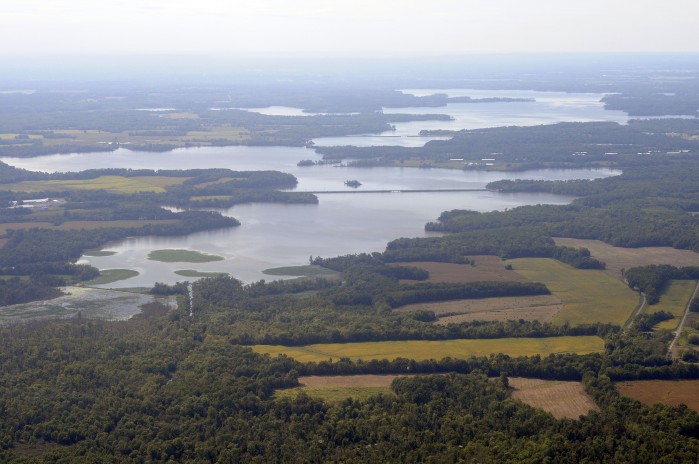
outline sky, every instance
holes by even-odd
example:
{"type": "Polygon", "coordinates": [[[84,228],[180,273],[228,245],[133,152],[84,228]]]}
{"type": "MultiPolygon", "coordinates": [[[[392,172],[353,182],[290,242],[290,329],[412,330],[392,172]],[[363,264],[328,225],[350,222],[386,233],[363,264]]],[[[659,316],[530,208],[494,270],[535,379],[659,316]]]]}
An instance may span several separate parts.
{"type": "Polygon", "coordinates": [[[699,0],[311,0],[0,0],[0,54],[181,54],[202,53],[235,55],[374,56],[441,56],[488,53],[587,53],[610,52],[699,52],[699,0]]]}

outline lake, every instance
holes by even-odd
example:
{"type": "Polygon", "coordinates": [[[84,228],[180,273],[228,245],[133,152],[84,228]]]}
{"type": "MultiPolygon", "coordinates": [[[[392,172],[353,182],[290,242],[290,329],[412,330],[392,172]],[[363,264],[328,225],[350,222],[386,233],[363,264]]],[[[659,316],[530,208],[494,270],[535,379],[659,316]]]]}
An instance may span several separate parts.
{"type": "MultiPolygon", "coordinates": [[[[356,193],[343,182],[354,178],[362,183],[360,190],[483,189],[487,183],[501,179],[539,179],[560,180],[608,177],[621,173],[613,170],[537,170],[514,173],[504,172],[406,168],[353,168],[328,165],[297,167],[297,161],[322,159],[312,149],[293,147],[258,147],[235,146],[179,149],[164,153],[131,151],[121,148],[113,152],[103,152],[44,156],[33,158],[1,158],[5,163],[30,170],[60,172],[112,167],[142,169],[228,168],[235,170],[276,170],[291,173],[299,179],[296,191],[346,191],[346,193],[319,194],[319,205],[252,204],[235,206],[220,212],[241,220],[241,227],[192,234],[185,237],[140,237],[109,244],[105,249],[115,251],[115,255],[104,257],[83,257],[80,262],[89,263],[101,269],[129,268],[140,272],[137,277],[106,285],[115,288],[150,286],[156,281],[170,283],[187,279],[173,273],[177,270],[190,269],[209,272],[226,272],[246,282],[277,278],[261,273],[268,268],[307,264],[310,256],[329,257],[351,253],[383,251],[387,242],[400,237],[420,237],[429,235],[424,231],[424,224],[437,218],[442,211],[457,209],[484,211],[500,210],[534,204],[568,204],[573,198],[539,193],[503,194],[485,191],[410,193],[356,193]],[[199,264],[154,262],[147,259],[149,251],[166,248],[196,250],[223,256],[223,261],[199,264]]],[[[568,94],[551,92],[457,90],[411,90],[414,94],[444,92],[452,96],[536,98],[536,102],[450,104],[445,108],[406,108],[385,110],[408,113],[448,113],[454,120],[397,124],[393,139],[418,140],[425,138],[413,136],[422,129],[457,129],[517,124],[528,125],[566,121],[611,120],[626,122],[625,113],[604,111],[598,94],[568,94]]],[[[339,144],[358,144],[365,136],[339,138],[339,144]]],[[[267,110],[277,114],[298,111],[292,108],[273,107],[267,110]]],[[[384,135],[378,135],[380,141],[388,138],[384,135]]]]}
{"type": "Polygon", "coordinates": [[[121,149],[111,153],[89,153],[16,159],[4,158],[4,162],[31,170],[66,171],[112,167],[184,169],[206,167],[230,168],[239,170],[274,169],[292,173],[299,179],[298,191],[348,191],[340,194],[319,194],[319,205],[252,204],[235,206],[221,212],[241,220],[241,227],[193,234],[185,237],[149,237],[133,238],[106,246],[116,255],[104,257],[83,257],[80,262],[91,264],[101,269],[125,268],[138,270],[139,276],[105,286],[113,288],[151,286],[155,281],[170,283],[186,279],[175,274],[174,270],[191,269],[210,272],[227,272],[246,282],[277,278],[264,275],[262,271],[269,268],[307,263],[310,255],[328,257],[351,253],[382,251],[387,243],[395,238],[427,236],[423,224],[436,219],[443,210],[468,209],[479,211],[502,210],[528,204],[568,204],[572,198],[548,194],[505,194],[483,191],[465,192],[395,193],[355,193],[343,184],[346,179],[356,179],[363,183],[360,190],[452,189],[456,188],[483,189],[488,182],[505,178],[564,180],[568,179],[609,177],[621,173],[614,170],[536,170],[513,173],[503,172],[407,168],[352,168],[327,165],[298,168],[296,164],[300,159],[319,159],[311,149],[276,147],[238,147],[181,148],[167,153],[138,152],[121,149]],[[154,262],[147,259],[148,251],[167,248],[197,250],[224,256],[224,261],[199,264],[154,262]]]}
{"type": "Polygon", "coordinates": [[[417,121],[401,123],[394,123],[395,130],[381,133],[344,137],[327,137],[312,139],[317,146],[351,145],[360,146],[371,146],[392,145],[414,147],[422,146],[429,140],[446,139],[442,137],[418,137],[420,130],[433,130],[442,129],[451,130],[476,129],[505,126],[528,126],[566,122],[614,121],[624,125],[629,120],[627,112],[606,110],[601,100],[605,94],[550,92],[515,90],[447,89],[404,89],[403,92],[419,96],[443,93],[453,97],[469,96],[474,99],[495,97],[506,98],[534,99],[535,101],[476,103],[449,103],[446,107],[383,108],[384,113],[417,114],[446,114],[452,117],[452,121],[417,121]]]}

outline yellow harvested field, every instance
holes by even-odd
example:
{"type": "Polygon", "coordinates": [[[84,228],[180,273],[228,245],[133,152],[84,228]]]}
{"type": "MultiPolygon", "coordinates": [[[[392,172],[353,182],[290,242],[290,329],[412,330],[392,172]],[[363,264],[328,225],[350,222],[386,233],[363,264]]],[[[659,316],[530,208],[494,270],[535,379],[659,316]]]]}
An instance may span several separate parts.
{"type": "Polygon", "coordinates": [[[682,280],[672,281],[665,292],[661,295],[660,300],[656,305],[648,306],[645,311],[648,313],[659,311],[665,311],[673,314],[676,318],[660,322],[655,328],[662,329],[674,330],[679,323],[685,311],[687,305],[693,293],[697,283],[696,281],[682,280]]]}
{"type": "Polygon", "coordinates": [[[25,181],[12,184],[4,184],[1,189],[8,190],[26,192],[58,192],[68,190],[102,190],[119,193],[130,193],[147,192],[160,193],[166,191],[163,187],[141,181],[138,177],[129,178],[121,176],[101,176],[94,179],[64,180],[32,181],[25,181]]]}
{"type": "MultiPolygon", "coordinates": [[[[505,264],[499,257],[491,255],[479,255],[470,257],[475,263],[475,265],[434,262],[407,262],[391,265],[401,265],[418,267],[427,270],[430,275],[428,282],[465,283],[479,281],[526,281],[526,278],[514,271],[505,269],[505,264]]],[[[400,281],[403,283],[415,282],[413,281],[400,281]]]]}
{"type": "Polygon", "coordinates": [[[261,345],[252,346],[253,351],[274,356],[283,354],[293,358],[300,362],[316,362],[346,358],[357,360],[388,359],[404,358],[419,360],[440,359],[447,357],[466,359],[472,356],[487,356],[491,354],[502,353],[512,356],[548,355],[554,353],[572,353],[585,354],[603,351],[603,340],[596,336],[566,336],[564,337],[531,338],[473,339],[466,339],[431,341],[395,341],[330,344],[319,344],[303,346],[261,345]]]}
{"type": "Polygon", "coordinates": [[[556,323],[582,324],[599,322],[623,325],[639,304],[639,296],[619,279],[614,278],[608,273],[598,270],[580,270],[549,258],[521,258],[508,261],[515,270],[532,281],[544,283],[554,295],[562,301],[563,307],[551,320],[556,323]]]}
{"type": "Polygon", "coordinates": [[[615,247],[598,240],[588,240],[565,238],[554,238],[557,245],[579,248],[583,247],[589,249],[593,257],[605,262],[607,266],[607,271],[621,278],[621,269],[628,269],[635,267],[653,264],[668,264],[680,267],[687,266],[699,265],[699,253],[688,250],[679,250],[668,247],[657,247],[629,248],[615,247]]]}
{"type": "Polygon", "coordinates": [[[630,397],[647,405],[652,405],[658,403],[668,406],[676,406],[681,404],[685,404],[695,411],[699,412],[699,384],[699,380],[639,380],[637,381],[625,381],[616,383],[616,387],[620,394],[630,397]]]}
{"type": "Polygon", "coordinates": [[[440,318],[434,323],[441,325],[473,321],[485,321],[528,320],[549,321],[562,307],[561,301],[553,295],[536,295],[538,296],[505,297],[455,300],[442,302],[413,304],[404,306],[395,311],[402,312],[417,310],[431,310],[440,318]]]}
{"type": "Polygon", "coordinates": [[[581,382],[567,381],[555,381],[514,377],[508,378],[510,387],[514,388],[513,397],[533,407],[540,408],[550,413],[558,419],[566,418],[577,419],[582,415],[586,415],[591,411],[599,411],[598,407],[585,391],[581,382]]]}

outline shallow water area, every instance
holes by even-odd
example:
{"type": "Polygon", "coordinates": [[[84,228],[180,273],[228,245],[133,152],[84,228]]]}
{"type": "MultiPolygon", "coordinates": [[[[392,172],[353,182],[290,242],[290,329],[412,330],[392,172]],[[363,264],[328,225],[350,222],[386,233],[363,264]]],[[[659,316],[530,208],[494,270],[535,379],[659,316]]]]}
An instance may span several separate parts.
{"type": "Polygon", "coordinates": [[[149,295],[95,288],[77,287],[71,287],[61,288],[67,294],[54,299],[0,307],[0,326],[9,324],[47,319],[62,319],[82,317],[87,319],[118,320],[126,320],[141,312],[140,306],[144,304],[159,301],[168,305],[174,305],[174,299],[155,298],[149,295]]]}

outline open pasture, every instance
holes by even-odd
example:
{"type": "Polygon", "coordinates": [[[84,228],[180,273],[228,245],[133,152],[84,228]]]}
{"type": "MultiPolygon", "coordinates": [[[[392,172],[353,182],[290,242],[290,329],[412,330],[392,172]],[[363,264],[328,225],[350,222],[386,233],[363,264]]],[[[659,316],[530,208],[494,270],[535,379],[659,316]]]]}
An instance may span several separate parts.
{"type": "Polygon", "coordinates": [[[541,258],[521,258],[508,261],[515,270],[532,281],[545,283],[554,296],[560,299],[564,307],[552,317],[552,322],[559,323],[583,324],[599,322],[623,325],[632,314],[639,303],[638,295],[625,284],[604,271],[596,270],[584,270],[576,269],[553,259],[541,258]]]}
{"type": "Polygon", "coordinates": [[[653,264],[669,264],[677,267],[699,265],[699,253],[689,250],[680,250],[668,247],[623,248],[610,245],[598,240],[589,240],[566,238],[554,238],[557,245],[579,248],[583,247],[589,249],[592,256],[606,263],[607,271],[621,279],[621,269],[628,269],[635,267],[653,264]]]}
{"type": "MultiPolygon", "coordinates": [[[[407,262],[393,265],[401,265],[418,267],[424,269],[429,272],[430,276],[428,282],[466,283],[480,281],[526,281],[527,279],[513,270],[507,270],[504,263],[499,257],[491,255],[470,256],[476,265],[433,262],[407,262]]],[[[400,281],[405,284],[414,281],[400,281]]]]}
{"type": "Polygon", "coordinates": [[[591,410],[598,411],[598,407],[585,391],[581,382],[567,381],[556,381],[515,377],[508,378],[510,387],[514,388],[513,397],[533,407],[540,408],[550,413],[558,419],[566,418],[577,419],[582,415],[587,415],[591,410]]]}
{"type": "Polygon", "coordinates": [[[31,193],[34,192],[60,192],[68,190],[103,190],[115,193],[140,193],[144,192],[161,193],[165,191],[163,187],[155,184],[163,184],[162,178],[153,179],[153,177],[147,178],[115,176],[101,176],[93,179],[57,180],[35,181],[26,181],[10,184],[5,184],[1,187],[6,190],[18,191],[31,193]],[[153,184],[147,181],[152,180],[153,184]]]}
{"type": "Polygon", "coordinates": [[[678,325],[684,313],[689,300],[693,294],[696,285],[696,281],[682,280],[671,281],[665,292],[661,295],[660,300],[657,304],[646,308],[646,312],[666,311],[672,314],[676,318],[660,322],[655,328],[662,329],[674,330],[678,325]]]}
{"type": "Polygon", "coordinates": [[[690,408],[698,412],[699,410],[699,380],[639,380],[637,381],[625,381],[616,383],[616,388],[622,395],[630,397],[647,405],[651,405],[659,403],[668,406],[676,406],[680,404],[685,404],[690,408]]]}
{"type": "Polygon", "coordinates": [[[265,353],[275,356],[283,354],[293,358],[300,362],[316,362],[346,358],[357,360],[388,359],[404,358],[418,360],[441,359],[445,357],[464,359],[474,356],[486,356],[497,353],[502,353],[512,356],[548,355],[554,353],[573,353],[584,354],[603,351],[603,342],[601,338],[595,336],[530,338],[472,339],[442,340],[434,341],[396,341],[325,344],[318,344],[302,346],[256,345],[252,347],[254,352],[265,353]]]}
{"type": "Polygon", "coordinates": [[[402,312],[418,310],[431,310],[440,318],[434,323],[439,325],[475,321],[487,321],[528,320],[536,320],[547,323],[562,307],[561,301],[553,295],[535,295],[537,296],[503,297],[476,299],[466,299],[441,302],[412,304],[404,306],[395,311],[402,312]]]}
{"type": "Polygon", "coordinates": [[[349,375],[347,376],[299,376],[300,387],[290,389],[278,390],[274,395],[279,398],[288,397],[292,398],[301,393],[305,393],[309,396],[317,397],[329,402],[340,401],[347,398],[362,399],[378,394],[393,394],[389,387],[395,377],[401,377],[405,375],[349,375]]]}

